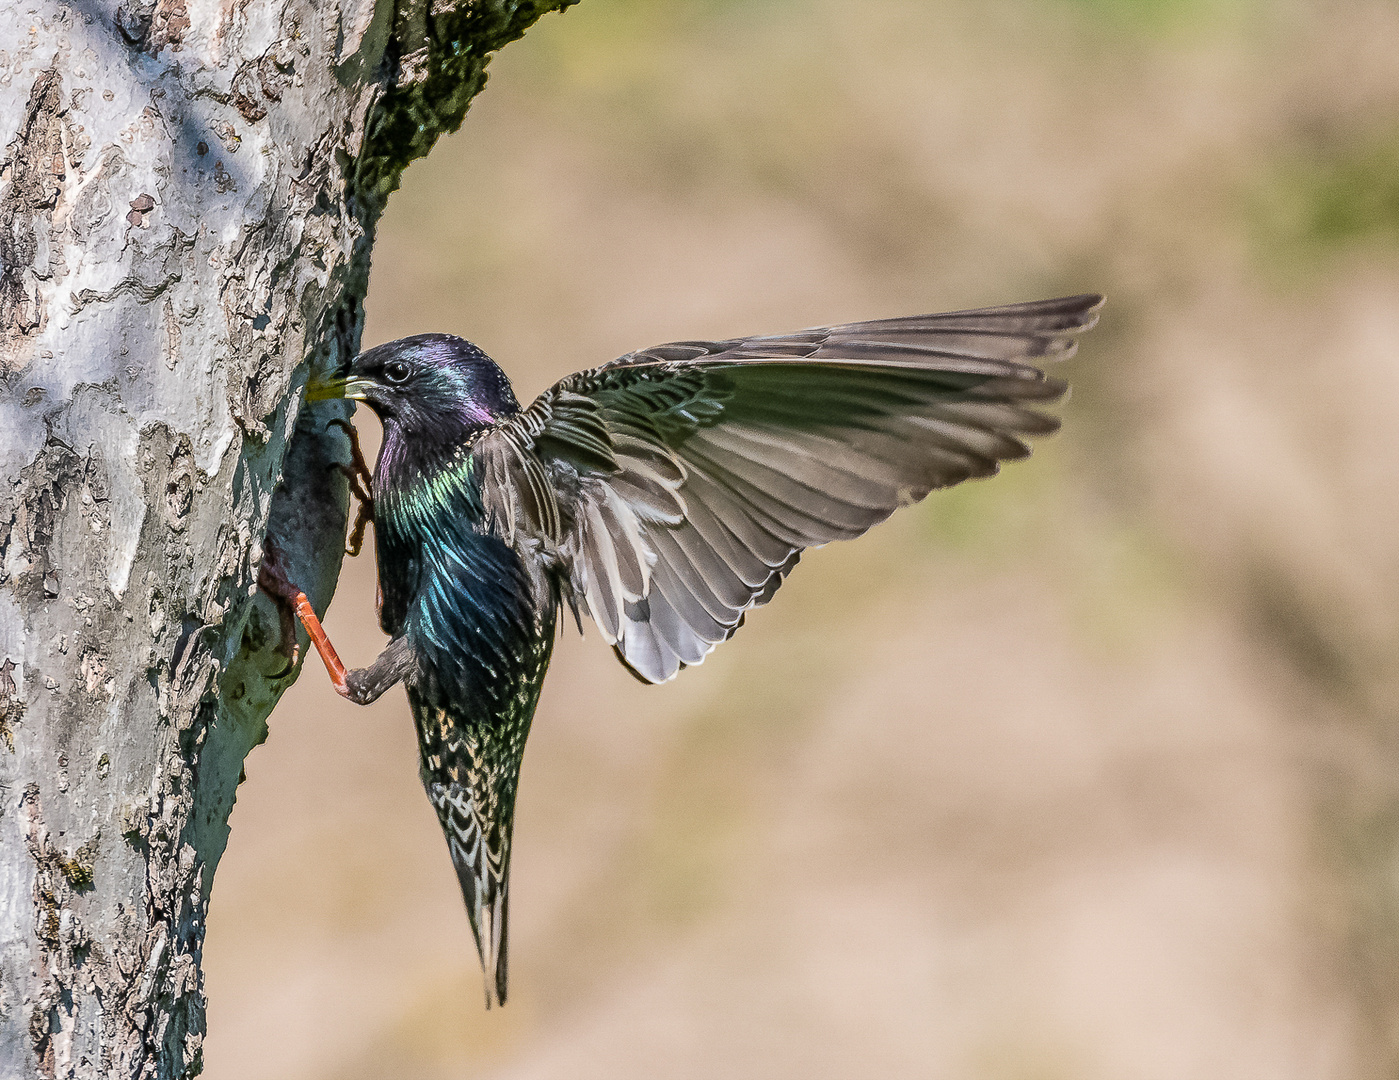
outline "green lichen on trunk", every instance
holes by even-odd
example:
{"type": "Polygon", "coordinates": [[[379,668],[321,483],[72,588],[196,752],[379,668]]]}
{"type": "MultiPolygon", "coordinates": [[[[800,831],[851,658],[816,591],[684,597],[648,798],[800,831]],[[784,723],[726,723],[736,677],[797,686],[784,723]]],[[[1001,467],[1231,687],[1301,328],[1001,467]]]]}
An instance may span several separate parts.
{"type": "Polygon", "coordinates": [[[381,200],[397,187],[403,169],[414,160],[427,154],[439,137],[459,129],[471,101],[484,87],[489,55],[518,38],[543,14],[572,6],[579,0],[480,0],[454,6],[408,1],[395,6],[392,35],[382,61],[381,76],[384,88],[368,124],[364,149],[358,164],[356,182],[363,194],[381,200]],[[404,43],[427,43],[409,50],[404,43]]]}

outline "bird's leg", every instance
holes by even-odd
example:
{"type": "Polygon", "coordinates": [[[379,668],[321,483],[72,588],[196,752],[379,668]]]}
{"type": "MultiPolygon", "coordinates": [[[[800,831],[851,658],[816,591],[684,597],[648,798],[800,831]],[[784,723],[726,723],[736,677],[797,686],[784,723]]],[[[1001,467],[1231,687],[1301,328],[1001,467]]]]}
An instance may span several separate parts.
{"type": "MultiPolygon", "coordinates": [[[[346,670],[329,640],[304,591],[290,581],[281,562],[280,553],[270,539],[265,542],[266,553],[259,570],[259,586],[276,599],[284,614],[290,610],[300,620],[321,657],[337,692],[347,695],[346,670]]],[[[287,625],[284,619],[283,628],[285,633],[287,625]]],[[[295,663],[295,652],[291,655],[295,663]]]]}
{"type": "MultiPolygon", "coordinates": [[[[413,661],[412,650],[404,636],[392,640],[372,666],[363,669],[347,670],[327,636],[304,591],[288,580],[274,544],[268,539],[264,559],[259,571],[259,585],[277,600],[283,613],[292,612],[301,622],[322,659],[336,692],[346,699],[359,704],[369,704],[402,679],[410,671],[413,661]]],[[[289,626],[294,643],[294,628],[284,617],[283,634],[287,634],[289,626]]],[[[294,665],[296,656],[294,644],[290,663],[294,665]]]]}
{"type": "Polygon", "coordinates": [[[346,554],[357,557],[362,547],[366,528],[374,515],[374,503],[372,495],[372,475],[360,446],[356,429],[346,420],[338,418],[330,421],[330,426],[339,426],[345,431],[349,439],[352,453],[352,465],[338,464],[334,467],[345,476],[358,503],[354,525],[345,548],[346,554]]]}
{"type": "Polygon", "coordinates": [[[407,638],[401,636],[391,640],[373,664],[366,668],[352,670],[347,673],[345,679],[347,689],[338,691],[349,700],[361,705],[371,703],[406,676],[412,668],[414,657],[407,638]]]}
{"type": "MultiPolygon", "coordinates": [[[[282,639],[277,649],[290,660],[288,667],[278,678],[288,673],[295,664],[299,654],[295,630],[295,619],[299,617],[324,659],[327,649],[342,673],[344,669],[325,635],[303,590],[291,582],[282,563],[280,551],[274,541],[269,537],[264,540],[264,556],[259,567],[258,578],[259,587],[275,600],[279,611],[282,639]],[[307,623],[307,614],[312,622],[307,623]],[[319,643],[324,641],[324,650],[319,643]]],[[[332,661],[326,659],[328,669],[332,661]]]]}

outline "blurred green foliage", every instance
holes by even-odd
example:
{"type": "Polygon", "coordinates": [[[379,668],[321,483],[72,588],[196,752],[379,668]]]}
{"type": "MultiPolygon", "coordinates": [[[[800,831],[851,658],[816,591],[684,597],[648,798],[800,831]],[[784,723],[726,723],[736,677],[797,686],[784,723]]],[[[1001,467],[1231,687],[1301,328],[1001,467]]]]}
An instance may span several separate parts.
{"type": "Polygon", "coordinates": [[[1374,243],[1390,245],[1399,239],[1399,124],[1386,124],[1382,129],[1306,143],[1300,148],[1292,147],[1267,172],[1249,197],[1256,230],[1267,254],[1283,261],[1328,254],[1349,247],[1374,243]]]}
{"type": "Polygon", "coordinates": [[[1055,0],[1081,11],[1093,19],[1120,28],[1154,33],[1208,30],[1234,18],[1253,5],[1252,0],[1055,0]]]}

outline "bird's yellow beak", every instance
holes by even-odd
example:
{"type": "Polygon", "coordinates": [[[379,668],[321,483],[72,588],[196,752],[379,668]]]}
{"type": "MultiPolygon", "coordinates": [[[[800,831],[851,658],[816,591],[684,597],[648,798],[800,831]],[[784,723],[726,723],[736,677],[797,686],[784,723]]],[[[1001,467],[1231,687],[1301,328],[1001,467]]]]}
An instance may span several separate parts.
{"type": "Polygon", "coordinates": [[[306,386],[306,401],[316,401],[345,398],[363,400],[368,396],[368,391],[372,385],[370,380],[357,377],[341,377],[325,375],[314,375],[306,386]]]}

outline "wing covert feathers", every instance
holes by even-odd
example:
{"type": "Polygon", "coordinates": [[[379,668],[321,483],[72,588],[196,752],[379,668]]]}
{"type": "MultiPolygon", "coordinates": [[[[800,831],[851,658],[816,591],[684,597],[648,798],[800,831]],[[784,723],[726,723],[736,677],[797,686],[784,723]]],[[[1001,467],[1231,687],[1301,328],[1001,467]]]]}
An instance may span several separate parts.
{"type": "Polygon", "coordinates": [[[645,682],[665,681],[733,634],[748,609],[769,600],[805,548],[856,536],[935,489],[997,472],[1000,462],[1029,455],[1028,438],[1055,432],[1059,420],[1038,410],[1063,396],[1067,386],[1030,363],[1062,359],[1076,349],[1076,337],[1095,323],[1102,298],[1086,295],[995,308],[855,323],[776,336],[660,345],[565,379],[478,442],[484,500],[498,531],[513,538],[521,530],[559,560],[576,604],[586,608],[624,664],[645,682]]]}

